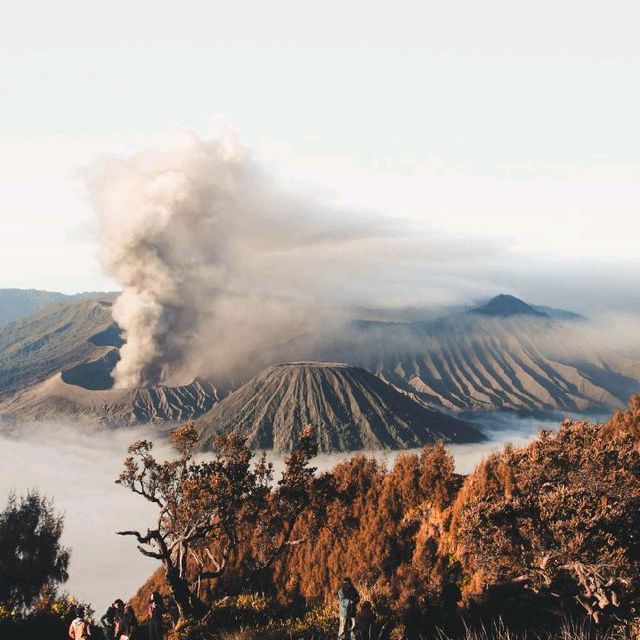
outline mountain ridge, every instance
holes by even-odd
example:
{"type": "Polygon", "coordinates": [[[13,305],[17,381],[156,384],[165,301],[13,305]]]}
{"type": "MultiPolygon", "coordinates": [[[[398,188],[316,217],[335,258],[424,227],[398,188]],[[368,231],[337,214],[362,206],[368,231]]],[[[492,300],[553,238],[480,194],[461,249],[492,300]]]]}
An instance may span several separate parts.
{"type": "MultiPolygon", "coordinates": [[[[413,322],[384,322],[372,320],[346,320],[337,331],[299,336],[254,353],[239,370],[211,378],[215,384],[217,401],[271,364],[304,360],[347,363],[365,369],[425,406],[458,414],[502,410],[530,413],[566,411],[600,413],[624,404],[632,394],[640,391],[640,358],[605,351],[588,340],[588,320],[577,322],[535,313],[513,313],[507,316],[471,313],[467,310],[433,319],[413,322]]],[[[31,395],[21,393],[59,374],[65,385],[61,398],[75,387],[96,393],[113,387],[111,375],[124,340],[111,315],[112,296],[49,306],[0,328],[0,408],[12,407],[30,414],[29,402],[42,407],[44,391],[31,395]],[[21,403],[9,402],[17,394],[21,394],[21,403]]],[[[50,404],[62,410],[66,403],[52,400],[50,404]]],[[[191,414],[186,407],[181,415],[198,415],[197,406],[191,414]]]]}
{"type": "Polygon", "coordinates": [[[111,292],[82,292],[74,294],[67,294],[53,291],[34,289],[0,288],[0,326],[30,315],[50,305],[90,299],[102,298],[116,295],[111,292]]]}
{"type": "Polygon", "coordinates": [[[111,314],[112,299],[90,299],[61,304],[55,304],[39,310],[30,316],[15,321],[0,328],[0,398],[25,386],[43,381],[58,371],[104,356],[109,350],[122,344],[118,339],[119,333],[111,314]]]}
{"type": "Polygon", "coordinates": [[[129,389],[110,389],[90,390],[65,382],[61,372],[46,380],[27,388],[0,402],[0,420],[28,422],[45,420],[74,419],[88,418],[111,427],[117,427],[151,423],[180,422],[196,418],[210,410],[219,399],[218,392],[214,385],[198,378],[189,384],[171,387],[161,385],[153,388],[129,389]]]}

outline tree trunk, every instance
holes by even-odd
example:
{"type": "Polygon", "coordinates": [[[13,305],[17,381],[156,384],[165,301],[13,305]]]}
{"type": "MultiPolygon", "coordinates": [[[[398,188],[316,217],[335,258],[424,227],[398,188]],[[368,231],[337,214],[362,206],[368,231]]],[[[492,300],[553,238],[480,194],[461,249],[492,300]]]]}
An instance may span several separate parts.
{"type": "Polygon", "coordinates": [[[177,606],[179,617],[183,619],[192,618],[196,612],[196,608],[193,596],[189,588],[188,582],[179,576],[173,568],[165,566],[166,572],[166,578],[173,598],[177,606]]]}

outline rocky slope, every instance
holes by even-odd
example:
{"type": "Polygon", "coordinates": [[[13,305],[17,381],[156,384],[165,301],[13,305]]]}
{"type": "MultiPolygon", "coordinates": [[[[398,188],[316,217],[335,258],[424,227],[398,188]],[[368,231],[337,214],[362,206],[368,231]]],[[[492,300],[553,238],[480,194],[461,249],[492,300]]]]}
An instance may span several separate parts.
{"type": "Polygon", "coordinates": [[[30,316],[0,328],[0,418],[9,421],[79,418],[90,418],[114,426],[151,422],[180,421],[198,417],[210,409],[219,399],[217,389],[209,382],[197,380],[189,384],[173,387],[163,386],[147,389],[112,389],[113,381],[110,374],[119,357],[119,348],[123,343],[120,332],[111,315],[112,295],[103,298],[51,305],[30,316]]]}
{"type": "MultiPolygon", "coordinates": [[[[505,410],[524,412],[554,411],[603,412],[625,404],[632,394],[640,392],[640,358],[611,351],[606,340],[593,341],[589,321],[568,311],[532,306],[512,296],[501,295],[474,309],[423,322],[347,321],[324,335],[302,336],[242,360],[242,371],[214,381],[224,395],[272,363],[303,360],[347,363],[365,369],[423,404],[452,412],[467,412],[505,410]]],[[[166,415],[176,420],[199,415],[219,398],[217,393],[204,403],[196,399],[193,406],[181,395],[179,400],[161,400],[164,392],[157,394],[157,408],[139,409],[146,402],[132,396],[123,405],[118,394],[91,397],[90,392],[108,391],[112,385],[110,373],[118,359],[122,338],[111,316],[112,296],[48,306],[28,317],[0,328],[0,413],[16,418],[32,415],[94,412],[99,419],[112,420],[121,415],[127,425],[132,415],[154,420],[166,415]],[[76,393],[87,392],[86,399],[77,405],[76,393]],[[166,412],[160,404],[181,406],[166,412]],[[102,406],[114,401],[113,411],[102,406]],[[44,385],[58,376],[59,381],[44,385]]]]}
{"type": "Polygon", "coordinates": [[[416,330],[425,348],[391,354],[385,353],[366,363],[370,369],[386,380],[408,391],[413,391],[423,400],[437,406],[459,411],[498,410],[533,411],[549,410],[597,412],[624,405],[632,394],[640,391],[640,362],[612,353],[604,353],[567,328],[544,318],[524,316],[511,318],[464,318],[416,330]]]}
{"type": "Polygon", "coordinates": [[[15,394],[11,397],[0,402],[0,420],[25,422],[40,420],[54,420],[74,418],[88,418],[110,426],[123,426],[146,423],[178,422],[196,418],[211,409],[218,400],[217,389],[207,381],[196,380],[190,384],[173,387],[162,386],[145,389],[120,389],[90,390],[64,382],[62,374],[58,373],[47,380],[15,394]]]}
{"type": "Polygon", "coordinates": [[[471,442],[481,440],[482,436],[471,424],[431,409],[413,400],[363,369],[343,364],[303,362],[271,366],[227,397],[197,421],[206,448],[212,446],[216,435],[234,432],[244,435],[252,447],[288,451],[294,445],[301,430],[307,423],[316,427],[320,451],[348,451],[364,449],[398,449],[416,447],[439,440],[450,442],[471,442]]]}

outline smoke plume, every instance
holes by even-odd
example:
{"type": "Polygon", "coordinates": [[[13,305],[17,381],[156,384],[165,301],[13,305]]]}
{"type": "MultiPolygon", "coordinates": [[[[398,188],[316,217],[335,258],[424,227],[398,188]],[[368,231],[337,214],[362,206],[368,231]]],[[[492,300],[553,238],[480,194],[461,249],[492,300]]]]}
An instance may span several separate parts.
{"type": "Polygon", "coordinates": [[[365,226],[339,220],[335,212],[311,207],[305,199],[281,189],[261,170],[231,132],[207,142],[190,133],[178,134],[169,148],[148,150],[132,157],[107,161],[92,181],[92,192],[104,228],[103,257],[105,269],[118,280],[123,290],[112,311],[127,340],[113,376],[118,387],[146,386],[170,381],[174,375],[189,376],[203,371],[203,359],[210,370],[222,367],[232,358],[306,329],[312,318],[318,322],[318,314],[308,312],[318,288],[313,291],[303,264],[319,246],[354,243],[365,234],[365,226]]]}

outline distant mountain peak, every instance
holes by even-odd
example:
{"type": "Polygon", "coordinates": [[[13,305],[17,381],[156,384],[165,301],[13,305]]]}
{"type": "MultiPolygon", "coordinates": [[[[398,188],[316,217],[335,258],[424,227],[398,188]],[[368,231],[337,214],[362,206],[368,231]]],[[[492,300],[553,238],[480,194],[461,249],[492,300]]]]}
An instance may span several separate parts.
{"type": "Polygon", "coordinates": [[[527,315],[539,317],[550,317],[549,315],[536,309],[522,300],[510,294],[499,294],[483,305],[472,309],[470,313],[488,316],[499,317],[508,317],[518,315],[527,315]]]}

